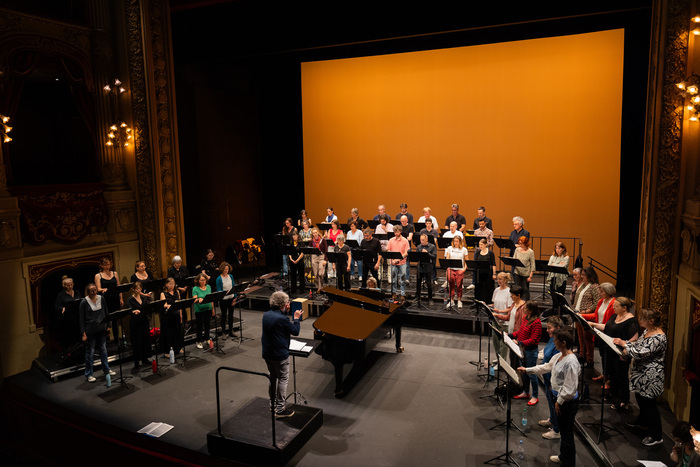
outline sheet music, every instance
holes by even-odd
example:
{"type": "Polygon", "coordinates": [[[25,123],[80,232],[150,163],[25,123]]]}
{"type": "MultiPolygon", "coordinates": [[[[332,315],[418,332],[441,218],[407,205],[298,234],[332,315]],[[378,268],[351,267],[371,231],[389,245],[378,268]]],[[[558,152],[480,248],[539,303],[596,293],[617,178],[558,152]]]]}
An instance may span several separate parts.
{"type": "Polygon", "coordinates": [[[138,431],[139,433],[158,438],[172,429],[174,426],[161,422],[153,422],[138,431]]]}
{"type": "Polygon", "coordinates": [[[620,351],[620,347],[613,343],[613,338],[609,336],[597,329],[594,329],[594,332],[603,340],[608,344],[609,348],[610,348],[615,351],[618,355],[623,356],[623,354],[621,350],[620,351]]]}
{"type": "Polygon", "coordinates": [[[498,355],[499,363],[500,368],[505,370],[506,372],[513,381],[522,386],[522,379],[520,374],[507,363],[505,359],[498,355]]]}
{"type": "Polygon", "coordinates": [[[507,334],[504,330],[503,334],[504,340],[507,345],[515,354],[518,358],[522,359],[524,358],[520,348],[507,334]]]}
{"type": "Polygon", "coordinates": [[[313,350],[313,346],[307,345],[303,342],[292,339],[291,338],[289,348],[290,350],[299,351],[307,353],[311,352],[313,350]]]}

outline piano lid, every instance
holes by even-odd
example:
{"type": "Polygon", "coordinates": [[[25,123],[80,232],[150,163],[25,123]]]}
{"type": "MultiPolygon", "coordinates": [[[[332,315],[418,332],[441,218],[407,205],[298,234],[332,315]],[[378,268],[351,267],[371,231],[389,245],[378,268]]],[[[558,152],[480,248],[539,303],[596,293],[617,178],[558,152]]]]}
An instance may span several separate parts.
{"type": "Polygon", "coordinates": [[[336,302],[318,318],[314,322],[313,327],[319,332],[343,338],[360,341],[368,339],[373,333],[389,319],[393,316],[393,313],[385,314],[361,308],[344,303],[336,302]]]}
{"type": "Polygon", "coordinates": [[[386,314],[391,314],[399,307],[397,304],[374,299],[368,297],[361,294],[346,291],[331,287],[326,287],[321,290],[321,292],[331,297],[333,301],[347,304],[361,308],[375,311],[386,314]]]}

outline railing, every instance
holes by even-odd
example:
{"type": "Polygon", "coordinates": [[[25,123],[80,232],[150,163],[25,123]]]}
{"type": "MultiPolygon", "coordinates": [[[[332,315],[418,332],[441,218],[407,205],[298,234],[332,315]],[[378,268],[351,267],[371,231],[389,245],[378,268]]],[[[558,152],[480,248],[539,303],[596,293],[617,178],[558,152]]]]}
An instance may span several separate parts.
{"type": "MultiPolygon", "coordinates": [[[[582,239],[575,237],[566,237],[544,236],[540,237],[530,236],[530,245],[534,252],[537,259],[544,260],[548,260],[554,251],[554,245],[561,240],[567,247],[567,253],[570,259],[568,268],[570,272],[573,270],[575,259],[581,252],[582,239]],[[543,246],[544,243],[548,243],[548,245],[543,246]]],[[[493,237],[502,238],[508,238],[510,236],[500,235],[493,237]]],[[[500,255],[507,255],[508,251],[502,251],[500,255]]],[[[499,263],[499,270],[503,270],[503,265],[499,263]]]]}
{"type": "MultiPolygon", "coordinates": [[[[270,374],[258,372],[248,370],[230,367],[219,367],[216,371],[216,391],[217,413],[217,431],[219,435],[223,437],[221,427],[221,412],[220,403],[219,374],[222,370],[238,372],[255,375],[263,376],[268,379],[268,384],[270,380],[270,374]]],[[[276,443],[275,411],[271,409],[272,435],[272,444],[276,449],[280,449],[276,443]]],[[[271,399],[271,406],[274,406],[274,401],[271,399]]]]}

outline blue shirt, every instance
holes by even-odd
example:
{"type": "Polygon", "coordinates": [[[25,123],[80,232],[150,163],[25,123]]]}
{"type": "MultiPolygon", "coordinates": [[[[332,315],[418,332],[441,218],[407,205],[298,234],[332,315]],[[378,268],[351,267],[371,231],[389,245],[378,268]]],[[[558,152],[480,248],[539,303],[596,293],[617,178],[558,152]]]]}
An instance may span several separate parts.
{"type": "MultiPolygon", "coordinates": [[[[530,239],[530,234],[526,229],[522,228],[520,232],[518,232],[514,230],[511,232],[509,238],[517,248],[519,237],[524,236],[529,239],[530,239]]],[[[512,250],[511,253],[511,257],[513,253],[513,251],[512,250]]]]}
{"type": "Polygon", "coordinates": [[[282,310],[271,310],[263,314],[262,323],[262,355],[264,359],[274,361],[279,361],[287,359],[289,355],[290,335],[298,336],[300,331],[300,322],[296,318],[292,323],[282,310]]]}
{"type": "MultiPolygon", "coordinates": [[[[554,356],[560,352],[555,346],[553,337],[551,337],[545,347],[543,351],[543,358],[542,363],[544,364],[549,362],[554,356]]],[[[542,376],[545,381],[545,386],[550,387],[551,385],[551,373],[547,373],[542,376]]]]}

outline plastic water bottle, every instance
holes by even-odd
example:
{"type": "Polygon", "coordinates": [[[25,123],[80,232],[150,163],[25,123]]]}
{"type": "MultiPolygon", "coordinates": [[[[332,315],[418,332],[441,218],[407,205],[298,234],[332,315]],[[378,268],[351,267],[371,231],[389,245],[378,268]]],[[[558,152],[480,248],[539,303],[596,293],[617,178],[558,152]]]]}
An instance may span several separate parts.
{"type": "Polygon", "coordinates": [[[174,364],[175,362],[175,355],[173,347],[171,347],[169,353],[169,360],[171,364],[174,364]]]}
{"type": "Polygon", "coordinates": [[[483,368],[486,369],[489,367],[488,362],[488,361],[487,357],[484,357],[483,368]]]}
{"type": "Polygon", "coordinates": [[[527,430],[527,426],[528,422],[527,417],[527,410],[526,407],[523,411],[523,413],[521,421],[523,427],[526,432],[527,430]]]}
{"type": "Polygon", "coordinates": [[[525,457],[525,453],[523,441],[524,440],[520,439],[518,444],[517,451],[517,458],[521,460],[523,460],[525,457]]]}
{"type": "Polygon", "coordinates": [[[111,387],[112,383],[111,378],[111,376],[108,371],[106,374],[106,385],[107,387],[111,387]]]}
{"type": "Polygon", "coordinates": [[[157,373],[158,372],[157,355],[152,361],[152,371],[153,373],[157,373]]]}
{"type": "Polygon", "coordinates": [[[494,367],[494,365],[493,364],[489,366],[489,377],[492,378],[495,376],[494,367]]]}

